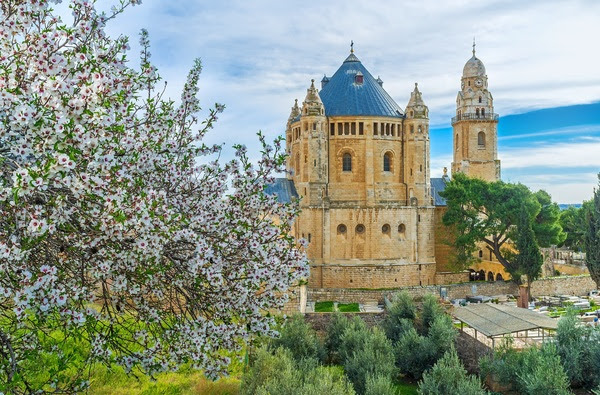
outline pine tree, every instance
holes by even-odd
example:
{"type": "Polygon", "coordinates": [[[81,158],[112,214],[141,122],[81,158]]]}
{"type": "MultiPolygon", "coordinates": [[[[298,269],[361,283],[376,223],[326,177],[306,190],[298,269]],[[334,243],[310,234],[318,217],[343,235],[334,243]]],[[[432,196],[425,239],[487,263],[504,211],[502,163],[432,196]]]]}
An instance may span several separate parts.
{"type": "Polygon", "coordinates": [[[591,277],[600,288],[600,172],[598,175],[599,183],[599,187],[594,190],[594,197],[591,206],[586,214],[587,222],[587,227],[585,237],[586,264],[589,270],[591,277]]]}

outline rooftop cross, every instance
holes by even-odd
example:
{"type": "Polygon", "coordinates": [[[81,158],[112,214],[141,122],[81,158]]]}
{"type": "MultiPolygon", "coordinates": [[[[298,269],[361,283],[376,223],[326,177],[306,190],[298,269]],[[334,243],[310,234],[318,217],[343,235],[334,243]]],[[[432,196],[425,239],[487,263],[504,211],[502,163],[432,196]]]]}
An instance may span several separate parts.
{"type": "Polygon", "coordinates": [[[472,47],[473,47],[472,53],[473,51],[473,56],[475,56],[475,47],[476,45],[475,40],[475,36],[473,39],[473,43],[472,47]]]}
{"type": "Polygon", "coordinates": [[[353,40],[351,40],[351,53],[354,53],[353,44],[354,46],[353,40]]]}

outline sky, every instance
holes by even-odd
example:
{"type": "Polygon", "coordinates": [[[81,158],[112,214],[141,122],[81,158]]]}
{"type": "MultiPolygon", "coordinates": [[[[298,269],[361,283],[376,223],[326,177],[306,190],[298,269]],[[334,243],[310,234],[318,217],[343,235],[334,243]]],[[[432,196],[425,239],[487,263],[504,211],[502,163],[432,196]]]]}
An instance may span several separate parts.
{"type": "MultiPolygon", "coordinates": [[[[485,64],[496,112],[500,114],[498,150],[504,181],[524,183],[533,190],[546,189],[558,203],[580,203],[591,198],[600,170],[600,53],[597,42],[600,35],[600,0],[505,0],[338,1],[270,1],[264,0],[242,1],[143,0],[142,5],[130,8],[106,27],[111,36],[130,36],[132,67],[137,65],[139,30],[145,27],[150,33],[152,60],[167,84],[167,94],[177,100],[195,58],[201,58],[204,66],[199,97],[206,111],[216,102],[225,104],[227,108],[206,138],[206,143],[245,144],[251,154],[257,157],[259,148],[256,132],[262,130],[270,140],[283,133],[294,99],[303,100],[312,78],[319,82],[325,73],[331,77],[349,53],[350,41],[354,41],[355,54],[375,77],[380,76],[388,93],[404,108],[416,81],[430,110],[431,177],[440,177],[444,166],[450,168],[452,140],[450,121],[455,112],[455,102],[464,63],[471,57],[472,42],[475,37],[477,55],[485,64]]],[[[108,10],[117,0],[97,0],[97,8],[108,10]]],[[[56,10],[68,20],[69,13],[64,2],[56,10]]]]}

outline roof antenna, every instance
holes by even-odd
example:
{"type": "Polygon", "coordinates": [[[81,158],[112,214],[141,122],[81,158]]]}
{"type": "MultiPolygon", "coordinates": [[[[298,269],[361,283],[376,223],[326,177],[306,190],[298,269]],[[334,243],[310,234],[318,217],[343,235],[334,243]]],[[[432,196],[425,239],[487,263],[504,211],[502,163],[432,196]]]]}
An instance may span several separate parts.
{"type": "Polygon", "coordinates": [[[351,40],[351,53],[354,53],[353,44],[354,46],[353,40],[351,40]]]}
{"type": "Polygon", "coordinates": [[[472,44],[473,49],[472,51],[474,58],[475,56],[475,48],[476,44],[475,41],[475,37],[473,37],[473,46],[472,44]]]}

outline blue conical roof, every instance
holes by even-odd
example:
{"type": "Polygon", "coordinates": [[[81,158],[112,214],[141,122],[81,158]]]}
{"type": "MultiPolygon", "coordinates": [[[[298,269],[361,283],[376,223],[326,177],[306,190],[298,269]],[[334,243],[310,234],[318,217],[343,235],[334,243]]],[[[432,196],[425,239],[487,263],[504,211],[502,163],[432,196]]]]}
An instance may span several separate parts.
{"type": "Polygon", "coordinates": [[[323,87],[319,94],[325,108],[325,116],[343,116],[362,115],[375,116],[402,117],[404,113],[400,107],[369,72],[352,52],[333,76],[329,78],[329,82],[323,87]],[[355,75],[360,72],[363,76],[363,84],[355,83],[355,75]]]}

